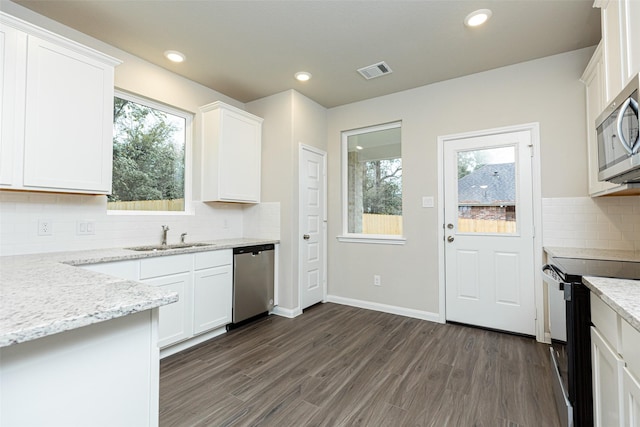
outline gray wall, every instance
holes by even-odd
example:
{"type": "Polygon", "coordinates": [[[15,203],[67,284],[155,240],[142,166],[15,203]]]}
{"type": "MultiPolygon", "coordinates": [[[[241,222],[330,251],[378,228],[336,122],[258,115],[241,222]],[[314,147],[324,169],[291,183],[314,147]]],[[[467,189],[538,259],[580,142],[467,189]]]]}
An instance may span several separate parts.
{"type": "Polygon", "coordinates": [[[262,153],[262,192],[261,197],[263,202],[281,202],[281,220],[279,278],[279,307],[294,312],[299,308],[298,261],[299,246],[298,213],[298,170],[299,144],[309,145],[326,151],[326,118],[327,110],[308,98],[293,90],[289,90],[247,104],[248,111],[264,118],[263,126],[262,153]]]}
{"type": "Polygon", "coordinates": [[[437,196],[438,161],[437,156],[437,136],[535,122],[540,122],[541,143],[542,197],[587,196],[585,109],[584,87],[579,79],[593,51],[589,48],[464,77],[394,94],[330,109],[328,114],[329,238],[329,295],[417,310],[428,313],[438,313],[438,235],[437,208],[421,208],[421,196],[437,196]],[[403,195],[403,216],[406,244],[399,246],[338,242],[335,237],[342,233],[341,171],[340,131],[390,122],[402,119],[403,195]],[[382,287],[373,287],[373,274],[381,275],[382,287]]]}

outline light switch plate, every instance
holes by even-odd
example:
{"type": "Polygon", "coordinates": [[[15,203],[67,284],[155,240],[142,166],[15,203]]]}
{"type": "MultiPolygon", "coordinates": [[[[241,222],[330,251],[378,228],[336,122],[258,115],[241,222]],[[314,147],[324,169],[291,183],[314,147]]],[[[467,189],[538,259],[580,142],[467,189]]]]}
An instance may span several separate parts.
{"type": "Polygon", "coordinates": [[[432,196],[423,196],[422,199],[422,207],[427,208],[433,208],[434,206],[434,197],[432,196]]]}

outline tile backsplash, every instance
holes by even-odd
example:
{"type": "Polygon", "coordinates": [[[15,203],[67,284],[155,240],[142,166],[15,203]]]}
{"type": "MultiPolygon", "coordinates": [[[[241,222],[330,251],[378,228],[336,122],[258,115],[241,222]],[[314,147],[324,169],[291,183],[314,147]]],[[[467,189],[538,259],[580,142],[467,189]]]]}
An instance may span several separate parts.
{"type": "Polygon", "coordinates": [[[626,250],[640,251],[640,196],[629,196],[625,197],[607,197],[593,198],[587,197],[565,198],[543,198],[543,245],[548,246],[626,250]]]}
{"type": "Polygon", "coordinates": [[[168,243],[178,243],[181,233],[187,232],[186,241],[198,241],[242,237],[279,238],[279,202],[259,205],[246,205],[226,203],[210,203],[194,202],[194,214],[158,215],[107,214],[105,196],[94,196],[0,191],[0,256],[8,255],[129,246],[160,243],[162,234],[161,225],[169,225],[168,243]],[[77,222],[92,222],[95,226],[95,235],[79,235],[77,222]],[[38,234],[38,222],[44,220],[50,222],[52,235],[44,236],[38,234]]]}

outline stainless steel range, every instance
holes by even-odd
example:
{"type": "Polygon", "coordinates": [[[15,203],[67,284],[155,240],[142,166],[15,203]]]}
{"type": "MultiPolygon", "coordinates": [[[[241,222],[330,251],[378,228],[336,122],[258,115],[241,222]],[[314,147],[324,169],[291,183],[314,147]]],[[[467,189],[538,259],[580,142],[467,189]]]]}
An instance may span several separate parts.
{"type": "Polygon", "coordinates": [[[565,330],[555,336],[566,336],[566,341],[555,339],[550,350],[554,373],[554,391],[556,402],[562,425],[568,427],[574,426],[587,427],[593,426],[593,402],[591,376],[591,351],[590,328],[591,324],[590,307],[590,291],[582,282],[582,276],[592,276],[631,279],[640,279],[640,262],[601,260],[574,258],[551,257],[548,264],[543,267],[543,274],[550,287],[549,294],[561,291],[565,304],[565,330]]]}

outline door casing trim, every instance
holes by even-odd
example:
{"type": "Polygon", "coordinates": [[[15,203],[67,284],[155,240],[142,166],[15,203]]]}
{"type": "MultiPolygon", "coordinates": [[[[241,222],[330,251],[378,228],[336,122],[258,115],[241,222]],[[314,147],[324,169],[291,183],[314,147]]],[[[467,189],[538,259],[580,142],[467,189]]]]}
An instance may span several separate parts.
{"type": "Polygon", "coordinates": [[[448,141],[470,138],[525,131],[530,133],[532,146],[532,187],[534,234],[534,284],[535,324],[536,340],[540,342],[548,342],[548,337],[544,335],[545,321],[544,317],[545,309],[542,277],[541,273],[543,254],[541,177],[540,156],[540,139],[539,122],[524,124],[439,136],[437,141],[438,175],[438,243],[439,319],[440,323],[446,323],[446,300],[444,226],[444,144],[448,141]]]}
{"type": "MultiPolygon", "coordinates": [[[[302,152],[305,150],[316,154],[323,157],[323,174],[324,188],[323,193],[324,205],[322,222],[323,228],[322,233],[324,241],[324,246],[323,255],[324,259],[323,266],[323,293],[322,302],[326,302],[327,296],[327,260],[328,256],[327,227],[327,183],[327,153],[321,149],[299,142],[298,159],[298,224],[296,236],[297,240],[300,237],[302,228],[302,213],[303,209],[302,202],[302,193],[303,189],[301,183],[300,176],[303,169],[302,164],[303,159],[302,152]]],[[[298,261],[298,306],[296,312],[302,313],[302,294],[303,278],[302,263],[298,261]]],[[[302,246],[298,241],[297,248],[298,256],[298,260],[302,260],[302,246]]]]}

